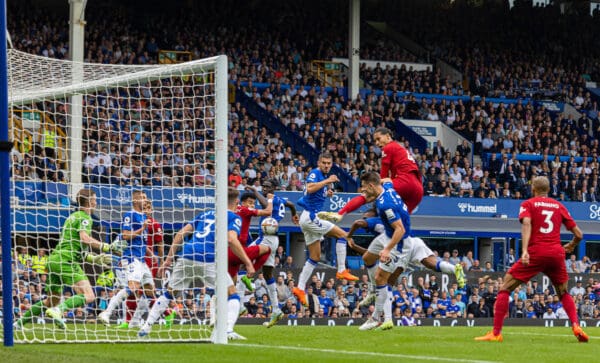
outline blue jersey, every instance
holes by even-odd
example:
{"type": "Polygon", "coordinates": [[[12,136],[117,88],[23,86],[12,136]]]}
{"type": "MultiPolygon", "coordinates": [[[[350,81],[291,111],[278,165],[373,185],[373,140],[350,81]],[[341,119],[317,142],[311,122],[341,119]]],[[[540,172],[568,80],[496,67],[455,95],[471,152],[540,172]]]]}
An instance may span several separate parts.
{"type": "MultiPolygon", "coordinates": [[[[307,187],[305,186],[304,190],[304,194],[302,198],[296,203],[307,211],[311,213],[311,218],[315,219],[312,215],[318,213],[316,212],[322,211],[324,202],[327,197],[327,187],[324,187],[318,190],[314,193],[309,194],[307,191],[307,187]]],[[[306,185],[310,183],[317,183],[327,179],[319,168],[314,168],[309,174],[306,180],[306,185]]]]}
{"type": "MultiPolygon", "coordinates": [[[[405,234],[401,237],[403,239],[409,236],[411,231],[410,221],[410,217],[407,206],[404,203],[401,198],[394,189],[392,183],[386,183],[382,186],[384,187],[384,192],[378,196],[375,202],[376,209],[379,216],[383,222],[386,234],[390,239],[395,231],[391,224],[400,219],[405,229],[405,234]]],[[[398,251],[402,249],[402,239],[397,246],[398,251]]]]}
{"type": "MultiPolygon", "coordinates": [[[[145,257],[146,253],[146,242],[147,238],[146,229],[139,235],[134,237],[128,241],[128,245],[123,251],[122,256],[130,262],[136,259],[141,259],[145,257]]],[[[144,213],[132,210],[124,214],[122,226],[122,230],[135,231],[143,227],[146,217],[144,213]]]]}
{"type": "MultiPolygon", "coordinates": [[[[200,262],[206,262],[210,263],[215,261],[216,230],[215,225],[216,220],[214,211],[208,211],[199,214],[190,224],[195,228],[190,239],[184,243],[182,257],[200,262]]],[[[235,231],[239,237],[242,221],[240,217],[232,211],[228,211],[228,231],[235,231]]],[[[227,241],[223,241],[225,244],[227,241]]]]}
{"type": "MultiPolygon", "coordinates": [[[[275,195],[273,198],[273,210],[271,216],[269,216],[273,218],[279,222],[285,217],[286,209],[286,199],[275,195]]],[[[262,228],[259,228],[259,239],[262,239],[263,233],[262,228]]],[[[269,217],[261,217],[259,222],[259,226],[265,218],[269,217]]],[[[247,244],[249,245],[251,241],[247,244]]]]}
{"type": "Polygon", "coordinates": [[[369,217],[371,218],[366,218],[364,219],[367,223],[365,230],[370,233],[377,235],[381,234],[385,231],[385,227],[383,222],[380,217],[369,217]]]}

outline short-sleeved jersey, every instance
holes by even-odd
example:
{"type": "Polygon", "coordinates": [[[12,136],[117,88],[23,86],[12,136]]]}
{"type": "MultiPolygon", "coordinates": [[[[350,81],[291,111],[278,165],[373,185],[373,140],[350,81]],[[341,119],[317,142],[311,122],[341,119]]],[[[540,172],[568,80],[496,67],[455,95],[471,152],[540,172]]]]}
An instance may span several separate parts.
{"type": "MultiPolygon", "coordinates": [[[[287,200],[278,196],[275,195],[273,198],[273,210],[271,216],[273,218],[279,222],[285,217],[286,209],[286,204],[287,200]]],[[[262,228],[259,228],[259,237],[263,237],[263,233],[262,228]]],[[[261,217],[259,223],[263,223],[262,222],[266,217],[261,217]]]]}
{"type": "MultiPolygon", "coordinates": [[[[214,211],[208,211],[199,214],[190,224],[194,227],[193,233],[189,240],[184,243],[182,257],[199,262],[205,262],[210,263],[215,261],[216,232],[216,228],[215,224],[216,220],[214,211]]],[[[241,229],[242,221],[240,217],[232,211],[228,211],[228,231],[233,231],[239,236],[241,229]]],[[[226,240],[221,243],[227,243],[226,240]]]]}
{"type": "Polygon", "coordinates": [[[380,217],[372,217],[368,218],[364,218],[367,223],[367,227],[364,229],[368,232],[373,234],[378,235],[384,232],[385,232],[385,227],[383,222],[380,217]]]}
{"type": "Polygon", "coordinates": [[[244,247],[248,245],[253,241],[250,235],[249,230],[251,223],[252,217],[258,216],[258,210],[254,208],[249,208],[245,206],[238,205],[235,213],[240,217],[242,222],[241,227],[240,235],[239,236],[239,240],[244,247]]]}
{"type": "MultiPolygon", "coordinates": [[[[142,260],[146,254],[146,246],[147,232],[143,231],[140,235],[133,237],[129,242],[127,246],[123,251],[122,257],[130,262],[135,259],[142,260]]],[[[122,230],[133,231],[139,230],[143,225],[147,217],[144,213],[139,212],[135,210],[132,210],[124,214],[122,225],[122,230]]]]}
{"type": "MultiPolygon", "coordinates": [[[[299,200],[297,204],[312,214],[316,214],[317,212],[322,211],[323,206],[324,202],[327,197],[327,186],[320,189],[313,193],[308,193],[306,186],[305,185],[303,197],[299,200]]],[[[319,168],[314,168],[316,169],[311,170],[307,177],[306,181],[306,185],[310,183],[316,183],[321,182],[327,178],[322,172],[319,168]]]]}
{"type": "Polygon", "coordinates": [[[91,216],[82,211],[77,211],[68,217],[63,226],[59,243],[52,252],[53,255],[59,255],[64,261],[79,262],[83,262],[82,252],[89,250],[81,243],[80,232],[83,231],[90,235],[91,235],[92,225],[93,222],[91,216]]]}
{"type": "MultiPolygon", "coordinates": [[[[400,219],[405,229],[405,234],[401,237],[403,239],[410,235],[411,231],[410,218],[408,209],[401,198],[393,188],[392,183],[385,183],[383,193],[379,195],[375,201],[377,212],[384,225],[386,235],[390,238],[393,236],[394,230],[391,224],[400,219]]],[[[400,241],[397,246],[398,251],[402,249],[402,241],[400,241]]]]}
{"type": "Polygon", "coordinates": [[[408,150],[397,142],[393,141],[382,147],[382,154],[380,174],[381,178],[389,178],[394,179],[403,174],[415,173],[419,176],[419,168],[413,157],[408,150]]]}
{"type": "Polygon", "coordinates": [[[149,221],[147,229],[147,246],[151,248],[156,245],[162,243],[163,239],[163,229],[161,223],[155,219],[151,217],[147,217],[149,221]]]}
{"type": "Polygon", "coordinates": [[[560,230],[563,223],[568,230],[576,227],[576,223],[573,219],[564,205],[554,199],[547,197],[533,197],[521,203],[519,214],[520,221],[527,217],[531,218],[531,235],[528,247],[529,254],[539,251],[557,248],[562,249],[560,238],[560,230]]]}

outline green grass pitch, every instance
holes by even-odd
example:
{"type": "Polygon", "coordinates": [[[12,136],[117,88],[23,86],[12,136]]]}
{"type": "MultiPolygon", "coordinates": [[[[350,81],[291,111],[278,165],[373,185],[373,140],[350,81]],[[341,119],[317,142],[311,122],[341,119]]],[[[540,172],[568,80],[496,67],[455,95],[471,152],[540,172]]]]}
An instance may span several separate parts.
{"type": "MultiPolygon", "coordinates": [[[[88,344],[16,344],[13,348],[0,347],[0,363],[27,362],[45,363],[58,362],[212,362],[355,362],[461,362],[465,363],[514,362],[595,362],[600,355],[600,338],[595,327],[589,327],[585,330],[590,336],[590,342],[586,344],[577,342],[570,329],[562,327],[549,328],[539,327],[508,327],[504,329],[504,343],[474,342],[473,337],[486,333],[486,327],[396,327],[389,331],[358,331],[357,327],[299,326],[277,326],[270,329],[260,326],[241,325],[235,328],[239,333],[249,338],[245,341],[221,345],[197,343],[139,343],[117,344],[104,343],[88,344]]],[[[164,328],[153,331],[154,337],[168,338],[168,331],[164,328]]],[[[111,334],[135,337],[135,332],[111,332],[111,334]]]]}

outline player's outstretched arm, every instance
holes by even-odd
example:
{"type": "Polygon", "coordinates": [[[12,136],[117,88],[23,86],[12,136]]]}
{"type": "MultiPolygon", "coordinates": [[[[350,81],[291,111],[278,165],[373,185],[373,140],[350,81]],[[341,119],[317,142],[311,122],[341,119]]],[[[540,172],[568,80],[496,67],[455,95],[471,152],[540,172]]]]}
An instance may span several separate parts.
{"type": "Polygon", "coordinates": [[[273,199],[274,195],[270,193],[268,194],[267,195],[267,204],[266,208],[257,210],[257,215],[261,217],[267,217],[272,215],[273,209],[273,199]]]}
{"type": "Polygon", "coordinates": [[[295,203],[289,202],[291,201],[286,201],[285,206],[290,209],[292,216],[292,222],[297,225],[299,224],[299,217],[298,217],[296,208],[294,204],[295,203]]]}
{"type": "Polygon", "coordinates": [[[361,228],[366,229],[368,225],[367,221],[363,219],[359,219],[359,220],[354,221],[349,231],[348,232],[346,239],[347,240],[350,247],[352,249],[360,254],[364,254],[368,250],[354,243],[353,239],[353,235],[355,231],[361,228]]]}
{"type": "Polygon", "coordinates": [[[171,265],[177,252],[181,247],[183,243],[184,238],[190,234],[194,231],[194,226],[191,224],[186,224],[181,230],[177,232],[173,240],[173,242],[168,254],[168,255],[160,269],[163,270],[171,265]]]}

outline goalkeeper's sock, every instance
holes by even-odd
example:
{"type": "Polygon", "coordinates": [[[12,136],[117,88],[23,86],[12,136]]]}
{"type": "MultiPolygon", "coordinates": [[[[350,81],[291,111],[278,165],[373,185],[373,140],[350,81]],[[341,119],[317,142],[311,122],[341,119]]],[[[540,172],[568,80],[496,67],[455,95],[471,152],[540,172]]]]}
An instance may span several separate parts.
{"type": "Polygon", "coordinates": [[[360,195],[355,197],[348,201],[348,202],[343,208],[338,211],[338,214],[343,215],[347,213],[349,213],[359,208],[366,203],[366,198],[362,195],[360,195]]]}
{"type": "Polygon", "coordinates": [[[78,307],[84,306],[86,302],[85,296],[82,294],[77,294],[66,300],[62,303],[57,306],[57,307],[61,313],[78,307]]]}
{"type": "Polygon", "coordinates": [[[455,267],[454,265],[448,262],[444,261],[438,261],[437,266],[436,264],[436,269],[438,272],[442,272],[447,274],[454,275],[455,267]]]}
{"type": "Polygon", "coordinates": [[[311,277],[314,270],[318,263],[318,261],[315,261],[310,258],[308,258],[305,263],[299,277],[298,283],[297,287],[304,292],[306,288],[306,284],[309,278],[311,277]]]}
{"type": "Polygon", "coordinates": [[[237,294],[233,294],[228,297],[227,316],[227,332],[232,332],[236,322],[238,318],[240,306],[240,299],[237,294]]]}
{"type": "Polygon", "coordinates": [[[271,277],[270,279],[266,281],[267,285],[267,293],[273,309],[273,312],[276,312],[280,310],[278,300],[278,296],[276,286],[275,278],[271,277]]]}
{"type": "Polygon", "coordinates": [[[338,239],[336,245],[337,272],[342,273],[346,268],[347,245],[347,241],[344,239],[338,239]]]}
{"type": "Polygon", "coordinates": [[[21,324],[25,324],[29,323],[33,320],[33,316],[37,316],[40,315],[44,308],[43,301],[41,300],[36,303],[32,305],[30,309],[24,313],[24,314],[20,320],[21,324]]]}
{"type": "Polygon", "coordinates": [[[130,291],[127,287],[123,289],[119,290],[119,292],[111,298],[108,305],[106,310],[105,310],[107,315],[110,316],[115,309],[125,300],[130,293],[130,291]]]}
{"type": "Polygon", "coordinates": [[[164,311],[168,308],[170,301],[170,299],[164,295],[161,295],[155,302],[152,308],[149,313],[146,323],[151,326],[152,325],[158,320],[164,311]]]}

